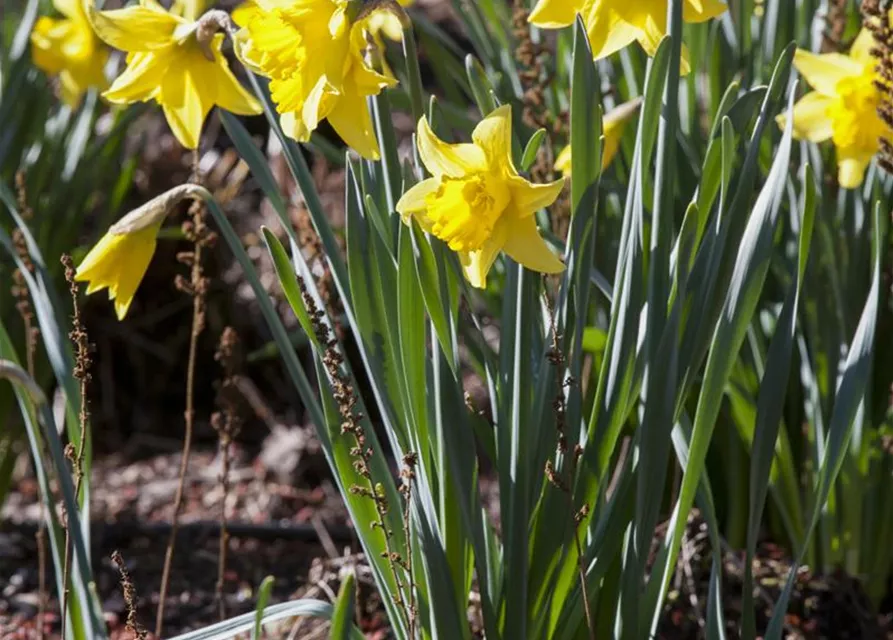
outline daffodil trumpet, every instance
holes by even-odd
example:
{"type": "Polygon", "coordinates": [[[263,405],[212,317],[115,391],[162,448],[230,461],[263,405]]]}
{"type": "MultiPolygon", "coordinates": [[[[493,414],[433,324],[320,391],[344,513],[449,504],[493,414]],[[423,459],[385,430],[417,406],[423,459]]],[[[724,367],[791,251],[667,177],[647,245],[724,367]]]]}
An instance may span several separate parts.
{"type": "Polygon", "coordinates": [[[252,4],[244,5],[234,15],[241,28],[235,38],[235,50],[241,61],[254,72],[270,79],[270,94],[280,116],[280,124],[286,135],[300,142],[306,142],[322,121],[326,119],[340,137],[363,157],[373,159],[379,158],[379,149],[367,99],[396,84],[397,80],[384,62],[380,40],[372,30],[373,20],[384,14],[392,15],[393,6],[384,10],[379,2],[367,8],[353,0],[309,0],[297,3],[280,0],[255,0],[252,4]]]}
{"type": "Polygon", "coordinates": [[[205,117],[215,105],[239,115],[260,114],[262,109],[258,100],[237,81],[221,51],[224,34],[234,30],[227,13],[217,10],[210,11],[198,18],[191,18],[192,10],[183,10],[186,15],[167,11],[155,0],[140,0],[139,4],[118,10],[100,11],[93,6],[92,0],[83,0],[84,11],[94,31],[107,44],[127,53],[127,66],[103,95],[110,103],[125,104],[155,100],[162,108],[166,119],[178,141],[186,148],[197,149],[205,117]]]}
{"type": "Polygon", "coordinates": [[[511,106],[505,105],[492,112],[474,128],[471,143],[448,144],[436,136],[424,116],[419,122],[417,137],[419,156],[432,177],[415,185],[402,196],[395,207],[407,224],[413,217],[423,230],[442,240],[452,250],[457,252],[466,278],[473,287],[484,288],[488,274],[499,253],[503,252],[527,269],[551,275],[565,270],[564,264],[551,250],[539,233],[535,213],[555,202],[563,187],[564,179],[545,184],[533,184],[518,174],[512,159],[511,106]]]}

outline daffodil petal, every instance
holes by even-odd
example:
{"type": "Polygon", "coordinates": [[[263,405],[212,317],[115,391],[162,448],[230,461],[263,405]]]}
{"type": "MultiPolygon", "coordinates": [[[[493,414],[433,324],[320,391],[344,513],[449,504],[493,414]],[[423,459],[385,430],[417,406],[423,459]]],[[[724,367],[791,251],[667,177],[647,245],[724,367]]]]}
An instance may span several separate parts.
{"type": "Polygon", "coordinates": [[[586,22],[588,37],[593,54],[595,60],[606,58],[629,45],[644,36],[642,30],[624,19],[604,2],[596,2],[589,11],[586,22]]]}
{"type": "Polygon", "coordinates": [[[838,180],[842,188],[853,189],[860,187],[865,177],[866,170],[871,161],[872,155],[862,152],[854,152],[844,149],[838,149],[838,180]]]}
{"type": "Polygon", "coordinates": [[[862,64],[866,65],[875,63],[875,59],[871,54],[871,50],[877,46],[875,40],[874,36],[870,30],[862,28],[852,45],[849,54],[850,57],[862,64]]]}
{"type": "Polygon", "coordinates": [[[584,0],[539,0],[529,16],[528,21],[538,27],[548,29],[553,29],[565,27],[572,24],[577,13],[583,8],[584,0]]]}
{"type": "Polygon", "coordinates": [[[244,88],[231,71],[225,58],[221,54],[214,66],[215,82],[217,91],[216,102],[220,107],[235,114],[244,115],[260,114],[263,110],[261,104],[253,94],[244,88]]]}
{"type": "Polygon", "coordinates": [[[358,97],[350,98],[346,96],[336,100],[334,107],[328,115],[328,121],[345,143],[365,158],[375,160],[380,157],[378,144],[369,110],[366,101],[358,97]]]}
{"type": "Polygon", "coordinates": [[[482,150],[473,144],[450,144],[443,141],[431,130],[426,117],[422,117],[419,122],[417,133],[417,144],[421,160],[430,173],[438,177],[444,175],[452,177],[460,177],[471,171],[484,169],[487,165],[487,159],[482,150]]]}
{"type": "Polygon", "coordinates": [[[83,0],[83,7],[90,23],[99,38],[111,46],[124,51],[149,51],[170,46],[173,33],[177,26],[181,24],[181,20],[169,13],[141,6],[133,6],[123,9],[107,11],[97,11],[93,5],[93,0],[83,0]]]}
{"type": "Polygon", "coordinates": [[[162,83],[159,99],[170,127],[180,143],[186,148],[193,149],[198,148],[203,122],[205,117],[216,100],[216,88],[212,75],[202,68],[200,61],[207,65],[215,64],[204,59],[200,53],[191,53],[183,63],[170,65],[162,83]]]}
{"type": "Polygon", "coordinates": [[[413,186],[402,195],[395,207],[398,214],[405,218],[412,215],[423,212],[427,206],[426,198],[433,193],[437,191],[440,186],[440,180],[436,178],[429,178],[418,183],[413,186]]]}
{"type": "Polygon", "coordinates": [[[553,168],[563,174],[564,176],[569,177],[571,173],[571,146],[569,143],[558,155],[554,163],[553,168]]]}
{"type": "Polygon", "coordinates": [[[816,54],[800,49],[796,50],[793,65],[811,87],[827,96],[835,96],[837,83],[850,76],[862,74],[863,70],[863,65],[846,55],[834,53],[826,54],[816,54]]]}
{"type": "Polygon", "coordinates": [[[530,217],[537,211],[550,205],[558,198],[565,184],[565,178],[553,182],[544,184],[534,184],[521,177],[514,177],[509,179],[509,188],[511,195],[511,200],[514,212],[519,217],[530,217]]]}
{"type": "Polygon", "coordinates": [[[727,5],[717,0],[686,0],[683,4],[683,21],[691,23],[700,23],[725,13],[728,9],[727,5]]]}
{"type": "Polygon", "coordinates": [[[472,135],[472,140],[485,154],[489,168],[496,172],[506,171],[509,176],[517,175],[517,171],[514,166],[512,156],[511,109],[510,105],[503,105],[496,109],[484,118],[474,129],[472,135]]]}
{"type": "Polygon", "coordinates": [[[459,256],[462,267],[463,273],[468,281],[473,287],[482,289],[486,287],[487,276],[503,246],[507,233],[506,224],[500,221],[494,228],[493,233],[480,250],[469,252],[460,252],[459,256]]]}
{"type": "Polygon", "coordinates": [[[503,251],[516,262],[533,271],[550,274],[562,272],[565,268],[563,262],[555,255],[542,238],[537,227],[535,217],[528,216],[509,225],[503,247],[503,251]]]}
{"type": "Polygon", "coordinates": [[[72,19],[76,19],[83,15],[83,11],[79,5],[81,0],[52,0],[53,7],[61,14],[67,18],[72,19]]]}
{"type": "Polygon", "coordinates": [[[129,55],[127,67],[102,95],[108,101],[117,104],[129,104],[136,101],[145,101],[156,97],[171,61],[171,57],[164,52],[153,53],[149,52],[142,52],[129,55]]]}
{"type": "MultiPolygon", "coordinates": [[[[820,142],[830,139],[833,135],[833,121],[828,115],[828,109],[834,100],[817,92],[810,92],[795,104],[793,112],[793,134],[796,139],[820,142]]],[[[782,114],[777,119],[779,126],[784,127],[787,118],[782,114]]]]}

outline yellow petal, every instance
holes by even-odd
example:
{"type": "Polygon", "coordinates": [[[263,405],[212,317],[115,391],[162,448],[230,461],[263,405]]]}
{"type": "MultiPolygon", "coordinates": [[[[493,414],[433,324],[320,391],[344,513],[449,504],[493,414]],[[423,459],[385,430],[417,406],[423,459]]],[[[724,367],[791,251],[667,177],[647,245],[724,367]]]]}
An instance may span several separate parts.
{"type": "Polygon", "coordinates": [[[565,27],[572,24],[577,13],[581,11],[585,0],[539,0],[527,19],[532,24],[541,28],[554,29],[565,27]]]}
{"type": "Polygon", "coordinates": [[[147,227],[131,233],[121,234],[107,233],[88,254],[79,266],[75,276],[77,281],[88,281],[88,295],[108,287],[109,298],[115,301],[115,307],[118,318],[123,319],[127,312],[137,289],[147,269],[155,250],[158,231],[161,225],[160,221],[147,227]]]}
{"type": "Polygon", "coordinates": [[[436,178],[429,178],[416,184],[404,193],[396,205],[396,211],[404,218],[424,211],[427,207],[426,198],[431,194],[437,191],[440,185],[440,180],[436,178]]]}
{"type": "Polygon", "coordinates": [[[83,0],[83,8],[96,34],[109,45],[124,51],[150,51],[169,46],[173,43],[174,30],[181,24],[182,20],[164,11],[141,6],[133,6],[123,9],[107,11],[96,11],[92,0],[83,0]]]}
{"type": "Polygon", "coordinates": [[[211,2],[204,0],[174,0],[171,7],[171,12],[181,16],[190,21],[196,21],[204,12],[210,6],[211,2]]]}
{"type": "Polygon", "coordinates": [[[842,79],[863,73],[863,65],[848,56],[836,53],[824,54],[816,54],[800,49],[796,50],[793,65],[811,87],[825,95],[831,97],[836,96],[836,86],[842,79]]]}
{"type": "Polygon", "coordinates": [[[214,80],[216,87],[216,104],[222,108],[235,114],[244,115],[260,114],[263,110],[262,106],[255,96],[238,81],[232,72],[225,57],[218,53],[217,58],[213,66],[214,80]]]}
{"type": "Polygon", "coordinates": [[[305,142],[309,140],[311,132],[305,127],[302,119],[294,112],[280,113],[280,125],[286,135],[295,140],[301,142],[305,142]]]}
{"type": "Polygon", "coordinates": [[[589,41],[595,60],[603,59],[622,49],[643,36],[641,29],[621,17],[619,13],[603,2],[595,2],[590,9],[585,19],[589,41]]]}
{"type": "Polygon", "coordinates": [[[459,257],[462,265],[463,273],[470,284],[476,288],[486,288],[486,282],[487,276],[500,250],[501,250],[507,234],[506,225],[501,219],[494,228],[491,236],[484,244],[480,250],[469,252],[460,252],[459,257]]]}
{"type": "Polygon", "coordinates": [[[375,160],[380,157],[378,144],[373,125],[366,100],[358,96],[345,95],[336,100],[334,108],[328,115],[328,121],[345,143],[365,158],[375,160]]]}
{"type": "Polygon", "coordinates": [[[859,33],[852,45],[849,54],[851,58],[864,65],[875,63],[875,59],[871,54],[871,50],[877,46],[873,34],[867,28],[863,28],[859,33]]]}
{"type": "Polygon", "coordinates": [[[83,15],[83,11],[80,6],[80,0],[52,0],[53,7],[62,15],[70,19],[75,19],[83,15]]]}
{"type": "Polygon", "coordinates": [[[510,105],[503,105],[493,111],[482,120],[474,129],[472,135],[473,142],[482,150],[486,157],[488,166],[494,173],[510,176],[517,176],[517,171],[514,166],[512,158],[512,138],[511,109],[510,105]]]}
{"type": "Polygon", "coordinates": [[[507,232],[503,249],[506,254],[518,263],[531,270],[542,273],[559,273],[565,269],[563,262],[555,255],[542,238],[539,233],[534,216],[528,216],[521,219],[507,224],[507,232]]]}
{"type": "Polygon", "coordinates": [[[471,171],[482,170],[487,166],[486,157],[481,149],[473,144],[449,144],[440,139],[431,129],[425,116],[419,120],[417,135],[417,144],[421,160],[429,172],[436,177],[444,175],[452,177],[460,177],[471,171]]]}
{"type": "Polygon", "coordinates": [[[245,27],[248,23],[262,11],[255,0],[246,0],[233,9],[231,13],[231,18],[235,24],[241,27],[245,27]]]}
{"type": "Polygon", "coordinates": [[[216,88],[207,66],[215,64],[206,60],[200,52],[189,52],[180,63],[170,65],[164,77],[158,98],[170,127],[180,143],[186,148],[193,149],[198,148],[203,121],[215,101],[216,88]]]}
{"type": "MultiPolygon", "coordinates": [[[[793,112],[793,134],[796,139],[820,142],[830,139],[833,135],[833,121],[828,116],[828,107],[833,103],[833,99],[816,92],[810,92],[795,104],[793,112]]],[[[786,118],[783,114],[778,116],[776,120],[781,128],[785,127],[786,118]]]]}
{"type": "Polygon", "coordinates": [[[569,177],[571,174],[571,146],[569,143],[558,155],[554,163],[554,169],[562,173],[565,177],[569,177]]]}
{"type": "Polygon", "coordinates": [[[853,189],[860,187],[864,179],[866,170],[871,160],[873,154],[843,149],[838,149],[838,180],[842,188],[853,189]]]}
{"type": "Polygon", "coordinates": [[[534,184],[519,176],[509,179],[508,185],[511,195],[511,202],[514,209],[513,212],[516,216],[529,217],[537,211],[550,205],[558,198],[565,184],[565,178],[553,182],[544,184],[534,184]]]}
{"type": "Polygon", "coordinates": [[[717,0],[686,0],[683,5],[683,21],[691,23],[700,23],[723,14],[728,8],[726,4],[717,0]]]}
{"type": "Polygon", "coordinates": [[[169,50],[156,52],[143,52],[129,55],[127,67],[113,83],[109,89],[102,94],[105,99],[116,104],[129,104],[140,101],[145,101],[156,97],[160,90],[161,85],[172,59],[169,50]]]}

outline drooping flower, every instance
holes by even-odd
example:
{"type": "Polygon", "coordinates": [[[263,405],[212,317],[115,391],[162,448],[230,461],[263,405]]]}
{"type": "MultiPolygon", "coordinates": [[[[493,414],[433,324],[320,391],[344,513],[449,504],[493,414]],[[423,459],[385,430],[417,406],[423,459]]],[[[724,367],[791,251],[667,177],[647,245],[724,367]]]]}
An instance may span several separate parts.
{"type": "Polygon", "coordinates": [[[75,276],[76,280],[88,282],[87,295],[107,288],[119,320],[124,318],[131,304],[136,291],[146,272],[156,247],[158,233],[165,219],[183,199],[197,199],[208,193],[203,188],[190,182],[173,188],[155,197],[129,213],[114,224],[88,253],[79,265],[75,276]]]}
{"type": "Polygon", "coordinates": [[[565,180],[544,184],[533,184],[518,174],[511,157],[511,107],[506,105],[498,108],[480,122],[472,133],[472,143],[448,144],[435,135],[424,117],[420,120],[417,133],[419,156],[432,177],[415,185],[400,198],[396,208],[406,222],[413,216],[423,229],[440,239],[459,254],[465,276],[474,287],[485,288],[488,273],[500,251],[531,270],[543,273],[557,273],[565,269],[562,261],[553,253],[539,234],[535,216],[536,211],[552,204],[561,192],[565,180]]]}
{"type": "Polygon", "coordinates": [[[110,52],[95,35],[78,0],[54,0],[53,5],[64,18],[56,19],[44,16],[37,20],[31,34],[31,50],[33,63],[49,75],[59,75],[62,99],[71,107],[77,106],[83,94],[91,87],[102,89],[109,85],[103,72],[110,52]]]}
{"type": "MultiPolygon", "coordinates": [[[[848,54],[816,54],[798,49],[794,58],[794,66],[814,91],[807,94],[795,105],[793,112],[793,134],[795,138],[817,142],[833,140],[838,155],[838,181],[843,188],[856,188],[862,183],[867,166],[879,148],[880,137],[889,137],[893,132],[882,120],[877,109],[882,96],[875,82],[879,77],[875,69],[877,62],[870,53],[874,38],[868,30],[862,30],[848,54]]],[[[778,121],[782,127],[785,121],[784,116],[779,116],[778,121]]]]}
{"type": "Polygon", "coordinates": [[[127,67],[103,95],[110,103],[125,104],[154,100],[160,104],[175,136],[187,148],[197,148],[204,119],[215,105],[237,114],[245,115],[258,114],[262,109],[257,100],[237,81],[221,51],[224,34],[218,33],[220,16],[211,12],[197,21],[168,12],[155,0],[140,0],[139,5],[113,11],[97,11],[90,0],[84,0],[86,12],[97,35],[108,44],[127,53],[127,67]]]}
{"type": "MultiPolygon", "coordinates": [[[[637,40],[649,56],[653,56],[661,40],[667,33],[668,0],[539,0],[528,18],[530,22],[539,27],[549,29],[563,28],[572,24],[579,12],[586,25],[589,42],[596,60],[607,57],[637,40]]],[[[727,5],[719,0],[683,0],[683,21],[689,23],[701,23],[722,14],[727,10],[727,5]]],[[[687,52],[683,49],[681,73],[688,73],[689,67],[687,52]]]]}
{"type": "MultiPolygon", "coordinates": [[[[603,119],[603,130],[602,171],[606,169],[618,152],[620,144],[626,124],[633,117],[642,101],[640,97],[620,105],[608,112],[603,119]]],[[[569,178],[571,174],[571,146],[569,143],[561,152],[555,160],[554,168],[569,178]]]]}
{"type": "Polygon", "coordinates": [[[327,119],[341,138],[365,158],[379,158],[378,145],[366,99],[397,83],[385,64],[378,72],[367,59],[367,53],[374,57],[381,55],[377,47],[370,47],[369,21],[377,9],[357,20],[351,18],[354,4],[344,0],[302,0],[298,2],[283,0],[255,0],[256,8],[245,8],[237,18],[245,25],[237,36],[237,51],[244,62],[255,72],[270,78],[270,91],[279,113],[282,127],[286,134],[298,141],[307,141],[322,120],[327,119]]]}
{"type": "Polygon", "coordinates": [[[124,319],[131,304],[136,291],[147,269],[156,248],[158,232],[162,224],[163,218],[136,230],[115,233],[115,227],[111,228],[86,256],[77,269],[76,280],[88,282],[87,295],[109,288],[109,299],[113,300],[118,320],[124,319]]]}

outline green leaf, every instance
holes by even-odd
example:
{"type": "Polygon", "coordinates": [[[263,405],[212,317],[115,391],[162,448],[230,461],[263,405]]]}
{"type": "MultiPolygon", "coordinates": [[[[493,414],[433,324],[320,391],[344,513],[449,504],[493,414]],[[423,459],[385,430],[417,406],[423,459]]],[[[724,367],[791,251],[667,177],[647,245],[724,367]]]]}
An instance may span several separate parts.
{"type": "Polygon", "coordinates": [[[282,245],[276,236],[266,227],[262,226],[261,231],[274,265],[279,281],[287,300],[308,338],[313,344],[319,347],[319,342],[313,327],[313,322],[307,312],[295,271],[282,245]]]}
{"type": "Polygon", "coordinates": [[[254,623],[251,638],[253,640],[261,640],[262,636],[262,625],[275,580],[272,576],[266,576],[258,588],[257,603],[254,616],[254,623]]]}
{"type": "Polygon", "coordinates": [[[520,167],[521,171],[528,171],[533,165],[536,160],[537,155],[541,147],[546,135],[546,129],[540,128],[531,136],[526,145],[522,154],[522,158],[520,167]]]}
{"type": "Polygon", "coordinates": [[[355,605],[356,587],[356,578],[354,572],[349,572],[342,581],[334,607],[329,637],[333,640],[350,640],[354,631],[353,621],[355,605]]]}

